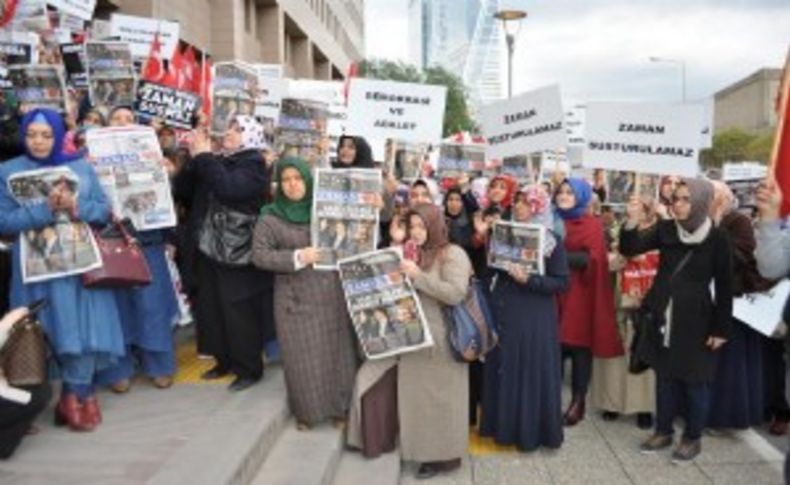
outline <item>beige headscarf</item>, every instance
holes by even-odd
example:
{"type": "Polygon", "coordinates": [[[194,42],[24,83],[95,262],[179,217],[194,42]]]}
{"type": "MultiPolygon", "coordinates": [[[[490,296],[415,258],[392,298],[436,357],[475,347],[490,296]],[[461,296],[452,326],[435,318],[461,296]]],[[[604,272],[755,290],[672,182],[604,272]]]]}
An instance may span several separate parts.
{"type": "Polygon", "coordinates": [[[737,208],[737,200],[729,186],[724,182],[716,180],[712,182],[714,189],[713,201],[711,206],[710,215],[716,225],[718,225],[726,214],[737,208]]]}

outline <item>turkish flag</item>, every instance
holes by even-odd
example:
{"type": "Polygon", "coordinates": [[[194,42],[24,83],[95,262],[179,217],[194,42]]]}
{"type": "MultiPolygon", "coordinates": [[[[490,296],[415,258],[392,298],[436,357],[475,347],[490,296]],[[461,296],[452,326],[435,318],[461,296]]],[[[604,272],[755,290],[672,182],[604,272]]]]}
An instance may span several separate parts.
{"type": "Polygon", "coordinates": [[[211,94],[212,72],[212,63],[204,56],[203,61],[200,66],[201,71],[199,76],[197,76],[197,83],[199,87],[197,91],[202,99],[202,109],[206,117],[210,119],[211,113],[211,94]]]}
{"type": "Polygon", "coordinates": [[[9,24],[13,18],[18,4],[18,0],[8,0],[4,2],[4,6],[0,10],[0,28],[2,28],[9,24]]]}
{"type": "Polygon", "coordinates": [[[783,195],[780,211],[782,218],[790,214],[790,50],[788,54],[778,92],[777,125],[771,163],[775,179],[783,195]]]}
{"type": "Polygon", "coordinates": [[[142,79],[151,82],[160,82],[165,74],[161,59],[161,49],[162,45],[159,39],[159,33],[157,32],[151,45],[149,56],[144,65],[142,71],[142,79]]]}
{"type": "Polygon", "coordinates": [[[347,73],[343,90],[344,97],[347,105],[350,86],[351,79],[358,76],[359,72],[358,71],[358,65],[356,62],[352,62],[349,66],[347,73]]]}
{"type": "Polygon", "coordinates": [[[183,63],[183,58],[180,49],[176,48],[172,58],[169,63],[169,66],[166,74],[160,83],[171,88],[179,89],[179,78],[183,63]]]}
{"type": "Polygon", "coordinates": [[[199,91],[194,90],[195,84],[195,79],[199,73],[199,69],[192,46],[188,46],[183,55],[181,68],[178,80],[178,89],[186,91],[192,91],[199,94],[199,91]]]}

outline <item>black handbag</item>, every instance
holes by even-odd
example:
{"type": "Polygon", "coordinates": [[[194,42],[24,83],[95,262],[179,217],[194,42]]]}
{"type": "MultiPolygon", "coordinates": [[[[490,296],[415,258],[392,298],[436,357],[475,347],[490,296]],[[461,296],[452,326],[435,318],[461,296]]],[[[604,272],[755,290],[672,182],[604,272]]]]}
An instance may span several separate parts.
{"type": "Polygon", "coordinates": [[[257,219],[257,214],[250,214],[231,209],[212,197],[209,206],[199,237],[199,250],[206,256],[215,262],[230,266],[245,266],[251,264],[253,232],[257,219]]]}
{"type": "MultiPolygon", "coordinates": [[[[630,346],[630,356],[628,364],[628,371],[633,374],[639,374],[656,365],[662,337],[661,329],[664,324],[663,317],[655,314],[652,309],[643,304],[632,316],[632,320],[634,327],[634,334],[630,346]]],[[[684,256],[670,276],[670,284],[675,277],[683,269],[690,259],[694,250],[690,249],[684,256]]]]}

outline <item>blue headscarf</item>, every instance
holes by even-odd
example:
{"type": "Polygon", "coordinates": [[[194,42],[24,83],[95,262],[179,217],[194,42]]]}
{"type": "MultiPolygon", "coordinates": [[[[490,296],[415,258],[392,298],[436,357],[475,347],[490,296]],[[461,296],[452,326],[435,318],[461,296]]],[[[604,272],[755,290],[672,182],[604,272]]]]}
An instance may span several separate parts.
{"type": "Polygon", "coordinates": [[[557,212],[561,218],[565,220],[578,218],[585,214],[592,198],[592,187],[586,180],[578,178],[568,178],[559,185],[568,184],[575,195],[576,205],[571,209],[563,210],[557,206],[557,212]]]}
{"type": "Polygon", "coordinates": [[[66,135],[66,129],[62,116],[56,111],[46,108],[35,108],[24,115],[21,125],[21,136],[24,138],[30,125],[36,123],[40,123],[49,125],[53,131],[54,143],[50,154],[45,158],[36,158],[30,151],[26,143],[24,143],[24,149],[27,156],[42,165],[47,166],[58,166],[81,158],[85,155],[82,151],[72,154],[64,154],[64,142],[66,135]]]}

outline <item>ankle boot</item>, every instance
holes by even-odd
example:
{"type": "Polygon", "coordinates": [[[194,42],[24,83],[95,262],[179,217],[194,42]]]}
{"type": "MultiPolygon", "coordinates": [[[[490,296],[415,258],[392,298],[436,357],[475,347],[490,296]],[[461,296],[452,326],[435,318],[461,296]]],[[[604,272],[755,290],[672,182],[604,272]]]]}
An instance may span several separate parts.
{"type": "Polygon", "coordinates": [[[68,425],[71,430],[76,431],[91,431],[93,427],[84,422],[82,415],[82,407],[75,393],[62,395],[55,410],[55,426],[61,426],[68,425]]]}
{"type": "Polygon", "coordinates": [[[580,421],[584,419],[585,411],[585,396],[574,396],[564,416],[564,422],[565,426],[575,426],[580,421]]]}
{"type": "Polygon", "coordinates": [[[97,398],[94,396],[90,396],[83,401],[82,406],[82,420],[86,423],[90,424],[94,428],[102,423],[102,417],[97,398]]]}

